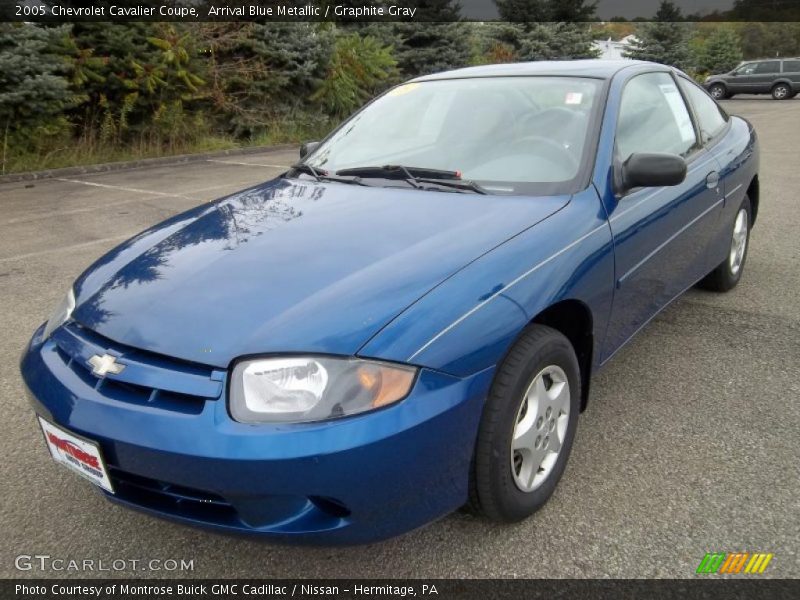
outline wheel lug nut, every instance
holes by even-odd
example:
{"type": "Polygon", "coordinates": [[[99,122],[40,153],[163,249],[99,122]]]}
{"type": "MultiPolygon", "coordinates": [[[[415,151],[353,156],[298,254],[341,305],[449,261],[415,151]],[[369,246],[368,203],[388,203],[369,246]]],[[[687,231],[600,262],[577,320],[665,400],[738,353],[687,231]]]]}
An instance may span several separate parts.
{"type": "Polygon", "coordinates": [[[553,431],[555,426],[555,422],[552,418],[549,423],[549,431],[553,431]]]}
{"type": "Polygon", "coordinates": [[[547,446],[549,443],[549,435],[544,438],[544,447],[548,447],[547,446]]]}
{"type": "Polygon", "coordinates": [[[552,412],[552,408],[550,407],[548,407],[546,413],[546,418],[550,419],[552,412]]]}
{"type": "Polygon", "coordinates": [[[536,429],[541,429],[541,428],[543,424],[543,417],[540,416],[537,421],[536,427],[538,428],[536,429]]]}
{"type": "Polygon", "coordinates": [[[539,436],[536,438],[535,445],[536,449],[540,448],[542,442],[542,438],[543,437],[539,436]]]}

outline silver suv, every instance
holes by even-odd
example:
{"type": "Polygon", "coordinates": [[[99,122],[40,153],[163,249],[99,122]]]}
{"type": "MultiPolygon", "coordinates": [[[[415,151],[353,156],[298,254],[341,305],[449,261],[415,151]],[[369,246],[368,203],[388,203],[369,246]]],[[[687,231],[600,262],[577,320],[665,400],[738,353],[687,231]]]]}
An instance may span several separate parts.
{"type": "Polygon", "coordinates": [[[790,99],[800,93],[800,58],[780,58],[745,62],[730,72],[719,75],[713,75],[707,78],[704,84],[709,93],[716,99],[729,98],[738,93],[759,94],[771,94],[774,99],[779,100],[790,99]]]}

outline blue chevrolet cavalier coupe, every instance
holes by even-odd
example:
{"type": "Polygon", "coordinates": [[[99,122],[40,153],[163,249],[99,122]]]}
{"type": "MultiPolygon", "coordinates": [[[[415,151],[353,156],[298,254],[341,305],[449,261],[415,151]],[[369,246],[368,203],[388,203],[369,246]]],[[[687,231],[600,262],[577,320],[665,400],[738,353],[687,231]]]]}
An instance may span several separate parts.
{"type": "Polygon", "coordinates": [[[493,520],[514,521],[528,517],[548,500],[565,470],[580,413],[586,408],[592,374],[678,295],[697,283],[720,292],[734,288],[742,275],[752,226],[759,208],[758,145],[750,123],[725,113],[705,91],[679,71],[660,65],[630,61],[574,61],[476,67],[419,78],[387,91],[321,141],[304,146],[302,161],[276,179],[176,216],[126,242],[97,261],[77,280],[48,322],[35,332],[20,367],[52,457],[99,486],[109,499],[153,514],[219,530],[325,543],[365,543],[409,531],[467,504],[493,520]]]}

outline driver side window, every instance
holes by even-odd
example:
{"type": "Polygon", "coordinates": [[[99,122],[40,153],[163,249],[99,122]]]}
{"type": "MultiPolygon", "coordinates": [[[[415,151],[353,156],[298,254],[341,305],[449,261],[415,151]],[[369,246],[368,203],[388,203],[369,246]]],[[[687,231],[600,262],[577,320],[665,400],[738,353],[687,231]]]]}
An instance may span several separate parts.
{"type": "Polygon", "coordinates": [[[644,74],[633,77],[626,85],[623,91],[617,125],[616,148],[618,158],[624,162],[634,153],[670,153],[685,157],[698,145],[691,118],[682,96],[670,74],[661,72],[644,74]]]}

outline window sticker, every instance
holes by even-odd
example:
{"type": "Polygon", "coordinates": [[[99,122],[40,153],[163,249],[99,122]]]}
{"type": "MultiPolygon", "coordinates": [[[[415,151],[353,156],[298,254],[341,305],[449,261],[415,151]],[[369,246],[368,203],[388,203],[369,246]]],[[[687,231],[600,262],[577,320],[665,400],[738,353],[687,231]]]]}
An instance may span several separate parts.
{"type": "Polygon", "coordinates": [[[682,140],[685,142],[693,142],[696,140],[695,133],[688,111],[682,97],[673,82],[668,84],[660,84],[659,87],[668,103],[674,119],[679,128],[682,140]]]}
{"type": "Polygon", "coordinates": [[[583,94],[579,92],[567,92],[565,99],[565,104],[570,105],[580,105],[582,102],[583,94]]]}

